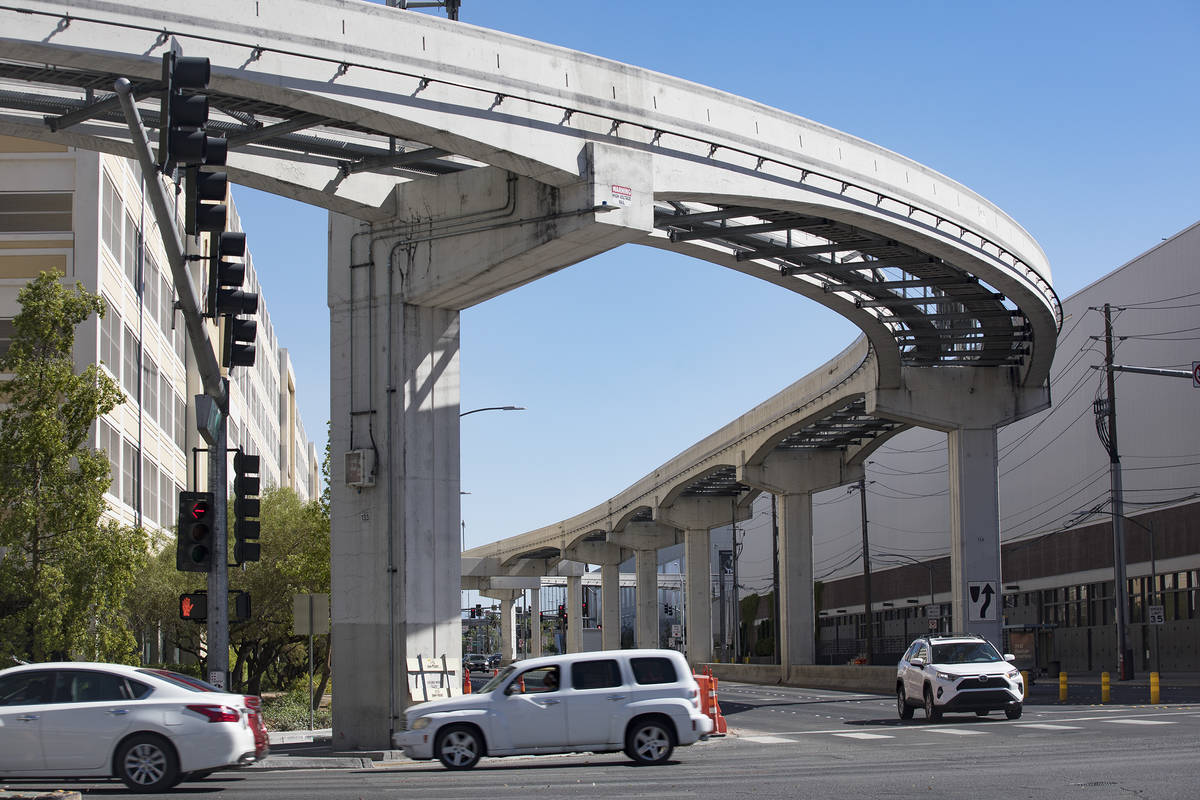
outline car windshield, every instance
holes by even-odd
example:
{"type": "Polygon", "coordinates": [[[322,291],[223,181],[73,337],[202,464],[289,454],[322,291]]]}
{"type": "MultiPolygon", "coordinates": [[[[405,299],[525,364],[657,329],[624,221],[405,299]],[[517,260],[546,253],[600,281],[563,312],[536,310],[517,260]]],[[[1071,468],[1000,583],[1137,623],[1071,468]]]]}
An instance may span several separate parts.
{"type": "Polygon", "coordinates": [[[997,650],[989,642],[963,642],[934,645],[932,663],[941,664],[988,663],[1002,660],[997,650]]]}
{"type": "Polygon", "coordinates": [[[497,672],[482,688],[474,690],[477,693],[484,693],[492,691],[503,682],[507,680],[514,672],[514,667],[510,665],[502,670],[497,672]]]}

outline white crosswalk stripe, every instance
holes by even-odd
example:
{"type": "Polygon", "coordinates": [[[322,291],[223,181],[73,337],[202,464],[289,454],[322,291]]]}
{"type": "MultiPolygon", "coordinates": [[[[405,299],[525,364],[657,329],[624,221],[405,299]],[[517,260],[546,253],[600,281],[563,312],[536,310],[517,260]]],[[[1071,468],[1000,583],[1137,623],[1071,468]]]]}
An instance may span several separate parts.
{"type": "Polygon", "coordinates": [[[1102,721],[1117,724],[1148,725],[1170,725],[1175,723],[1171,721],[1142,719],[1111,719],[1102,721]]]}
{"type": "Polygon", "coordinates": [[[1015,727],[1025,728],[1029,728],[1045,730],[1077,730],[1081,729],[1080,726],[1061,725],[1045,723],[1025,723],[1015,727]]]}
{"type": "Polygon", "coordinates": [[[956,735],[987,735],[987,731],[973,729],[971,728],[951,727],[949,728],[932,728],[924,729],[929,732],[956,735]]]}
{"type": "Polygon", "coordinates": [[[895,737],[888,735],[865,733],[835,733],[832,735],[841,737],[864,740],[875,739],[889,739],[895,737]]]}

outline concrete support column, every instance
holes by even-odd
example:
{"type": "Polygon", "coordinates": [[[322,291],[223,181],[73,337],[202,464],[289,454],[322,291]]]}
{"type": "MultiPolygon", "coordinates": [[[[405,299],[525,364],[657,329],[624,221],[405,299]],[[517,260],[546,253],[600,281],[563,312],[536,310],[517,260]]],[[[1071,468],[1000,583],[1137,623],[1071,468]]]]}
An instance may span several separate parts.
{"type": "Polygon", "coordinates": [[[636,599],[636,645],[640,648],[657,648],[659,644],[658,584],[657,569],[657,550],[635,550],[636,599]]]}
{"type": "Polygon", "coordinates": [[[685,611],[685,638],[687,659],[694,669],[700,664],[711,662],[713,645],[710,546],[710,536],[709,529],[685,530],[684,541],[686,580],[685,611]]]}
{"type": "Polygon", "coordinates": [[[578,576],[569,576],[567,580],[567,612],[566,649],[567,653],[577,653],[583,650],[582,583],[582,579],[578,576]]]}
{"type": "Polygon", "coordinates": [[[329,284],[331,355],[332,550],[331,554],[333,667],[337,674],[354,676],[340,686],[333,724],[333,742],[338,749],[387,747],[391,732],[401,727],[403,710],[410,704],[405,660],[414,656],[461,658],[459,503],[459,312],[409,304],[399,295],[399,266],[392,259],[391,242],[376,238],[367,225],[331,213],[329,284]]]}
{"type": "Polygon", "coordinates": [[[948,433],[950,491],[951,577],[953,629],[980,634],[1002,650],[1002,586],[997,477],[998,451],[996,429],[988,428],[959,428],[948,433]]]}
{"type": "Polygon", "coordinates": [[[500,600],[500,650],[502,663],[510,663],[514,658],[516,633],[515,620],[515,600],[511,598],[505,598],[500,600]]]}
{"type": "Polygon", "coordinates": [[[542,652],[540,589],[530,589],[530,637],[528,645],[529,658],[540,657],[542,652]]]}
{"type": "Polygon", "coordinates": [[[606,650],[620,649],[620,576],[618,563],[607,563],[601,565],[601,628],[602,648],[606,650]]]}
{"type": "Polygon", "coordinates": [[[780,636],[779,649],[782,673],[786,676],[789,666],[815,663],[815,616],[813,582],[813,535],[812,494],[808,492],[791,492],[779,496],[779,580],[780,636]]]}

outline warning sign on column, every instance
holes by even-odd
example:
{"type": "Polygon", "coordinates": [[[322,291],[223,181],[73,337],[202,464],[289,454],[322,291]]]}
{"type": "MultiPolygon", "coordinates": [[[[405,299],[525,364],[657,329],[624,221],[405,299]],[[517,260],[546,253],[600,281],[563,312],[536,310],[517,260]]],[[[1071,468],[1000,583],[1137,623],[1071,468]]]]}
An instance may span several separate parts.
{"type": "Polygon", "coordinates": [[[968,582],[968,622],[995,621],[999,620],[999,604],[997,596],[996,585],[992,582],[968,582]]]}

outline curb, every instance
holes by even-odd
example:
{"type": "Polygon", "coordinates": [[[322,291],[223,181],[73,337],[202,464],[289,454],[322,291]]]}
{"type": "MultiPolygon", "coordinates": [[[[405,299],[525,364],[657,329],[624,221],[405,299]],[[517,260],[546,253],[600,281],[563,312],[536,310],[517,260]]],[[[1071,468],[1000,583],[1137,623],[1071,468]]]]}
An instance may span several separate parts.
{"type": "Polygon", "coordinates": [[[32,793],[0,789],[0,800],[82,800],[81,792],[75,791],[60,790],[51,792],[36,792],[32,793]]]}

